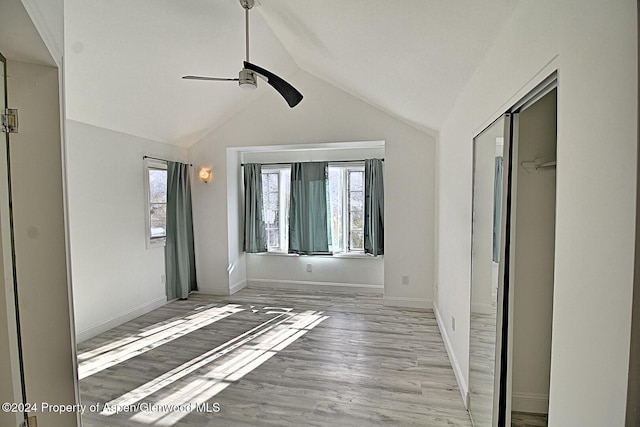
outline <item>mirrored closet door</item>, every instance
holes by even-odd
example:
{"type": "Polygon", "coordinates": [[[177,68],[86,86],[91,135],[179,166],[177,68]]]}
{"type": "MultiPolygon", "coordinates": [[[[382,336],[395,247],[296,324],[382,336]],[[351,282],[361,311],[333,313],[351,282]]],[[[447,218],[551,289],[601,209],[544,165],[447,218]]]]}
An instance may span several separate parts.
{"type": "Polygon", "coordinates": [[[473,205],[472,218],[469,383],[468,407],[474,427],[495,427],[546,426],[547,422],[551,362],[551,337],[552,333],[555,243],[555,188],[557,125],[557,75],[553,73],[503,115],[473,139],[473,205]]]}
{"type": "Polygon", "coordinates": [[[498,286],[501,240],[504,176],[504,145],[505,117],[503,116],[486,129],[474,139],[473,210],[472,251],[471,304],[469,398],[469,410],[475,427],[489,427],[493,425],[495,376],[496,364],[496,345],[498,317],[498,286]]]}

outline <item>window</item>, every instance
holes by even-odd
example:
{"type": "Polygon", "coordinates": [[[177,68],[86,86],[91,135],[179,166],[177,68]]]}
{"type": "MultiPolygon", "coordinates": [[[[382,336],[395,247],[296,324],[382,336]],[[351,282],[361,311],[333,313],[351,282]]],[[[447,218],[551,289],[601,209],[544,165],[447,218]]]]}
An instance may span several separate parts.
{"type": "Polygon", "coordinates": [[[166,163],[149,159],[145,159],[145,177],[147,218],[146,230],[148,247],[159,245],[164,245],[166,234],[166,215],[167,193],[167,167],[166,163]]]}
{"type": "Polygon", "coordinates": [[[356,251],[364,252],[364,171],[363,167],[358,169],[346,169],[347,179],[347,189],[346,194],[348,202],[348,213],[349,217],[348,236],[349,245],[347,249],[351,252],[356,251]]]}
{"type": "Polygon", "coordinates": [[[288,221],[290,189],[290,168],[263,168],[262,174],[263,216],[265,224],[265,229],[267,236],[267,247],[269,252],[288,252],[288,221]]]}
{"type": "MultiPolygon", "coordinates": [[[[331,244],[330,251],[334,253],[364,253],[364,164],[359,164],[346,166],[328,166],[328,218],[330,222],[329,227],[331,234],[331,244]]],[[[263,216],[267,235],[268,247],[268,252],[288,252],[288,223],[290,188],[290,167],[272,167],[265,166],[262,170],[263,216]]]]}

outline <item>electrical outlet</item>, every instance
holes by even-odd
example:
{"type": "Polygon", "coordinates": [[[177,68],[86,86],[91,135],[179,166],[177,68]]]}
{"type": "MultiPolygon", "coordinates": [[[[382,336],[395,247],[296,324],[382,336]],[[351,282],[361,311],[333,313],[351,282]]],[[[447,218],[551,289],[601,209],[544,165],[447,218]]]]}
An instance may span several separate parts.
{"type": "Polygon", "coordinates": [[[455,333],[456,327],[456,320],[455,316],[452,315],[451,318],[452,329],[455,333]]]}
{"type": "Polygon", "coordinates": [[[161,274],[161,283],[164,284],[166,283],[166,276],[165,274],[161,274]]]}
{"type": "Polygon", "coordinates": [[[402,284],[405,285],[409,285],[409,276],[407,275],[403,275],[402,278],[402,284]]]}
{"type": "Polygon", "coordinates": [[[312,263],[311,265],[310,263],[306,265],[306,271],[308,272],[312,272],[312,263]]]}

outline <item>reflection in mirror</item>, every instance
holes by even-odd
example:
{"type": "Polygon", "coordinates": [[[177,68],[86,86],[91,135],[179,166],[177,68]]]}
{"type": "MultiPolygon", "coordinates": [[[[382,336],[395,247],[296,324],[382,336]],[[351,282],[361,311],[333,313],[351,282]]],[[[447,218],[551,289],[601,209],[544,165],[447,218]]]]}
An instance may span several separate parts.
{"type": "Polygon", "coordinates": [[[474,168],[471,293],[471,320],[470,341],[469,410],[475,427],[490,427],[493,423],[494,391],[495,375],[497,303],[498,297],[498,268],[500,260],[500,238],[503,184],[502,178],[504,117],[495,122],[474,139],[474,168]]]}

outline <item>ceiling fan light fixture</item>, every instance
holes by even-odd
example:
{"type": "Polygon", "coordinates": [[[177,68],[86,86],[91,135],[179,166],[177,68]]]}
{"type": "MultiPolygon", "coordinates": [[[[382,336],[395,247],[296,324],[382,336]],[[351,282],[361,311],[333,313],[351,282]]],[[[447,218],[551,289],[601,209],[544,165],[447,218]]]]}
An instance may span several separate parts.
{"type": "Polygon", "coordinates": [[[244,89],[251,90],[256,88],[257,84],[256,75],[251,71],[246,69],[242,69],[239,74],[239,86],[244,89]]]}

